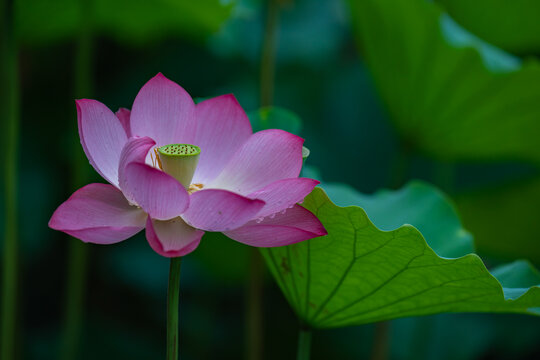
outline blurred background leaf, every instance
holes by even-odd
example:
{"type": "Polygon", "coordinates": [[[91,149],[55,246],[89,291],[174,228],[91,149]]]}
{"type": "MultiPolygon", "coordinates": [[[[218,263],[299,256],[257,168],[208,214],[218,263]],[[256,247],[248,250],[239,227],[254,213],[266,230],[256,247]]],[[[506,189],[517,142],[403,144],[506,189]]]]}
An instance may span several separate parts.
{"type": "Polygon", "coordinates": [[[217,31],[228,17],[234,1],[218,0],[178,1],[172,0],[156,0],[152,1],[136,0],[83,0],[79,1],[67,0],[22,0],[16,2],[16,24],[19,37],[24,42],[32,45],[47,44],[56,41],[65,41],[70,39],[79,32],[79,26],[84,21],[88,20],[83,17],[89,17],[96,34],[107,34],[116,38],[119,42],[138,45],[172,36],[180,36],[200,40],[217,31]]]}
{"type": "Polygon", "coordinates": [[[353,22],[361,50],[366,59],[383,98],[404,144],[444,160],[474,160],[517,159],[540,162],[540,149],[535,142],[540,137],[540,107],[540,64],[535,61],[524,62],[484,44],[470,35],[449,17],[443,14],[434,4],[420,0],[407,1],[365,0],[351,2],[353,22]]]}
{"type": "Polygon", "coordinates": [[[506,50],[520,54],[527,55],[540,53],[540,23],[538,19],[540,12],[540,2],[533,0],[516,0],[512,1],[496,0],[478,0],[474,1],[460,0],[437,0],[453,18],[465,27],[487,41],[506,50]]]}
{"type": "Polygon", "coordinates": [[[300,133],[302,127],[302,123],[299,117],[294,113],[285,109],[277,107],[265,107],[252,112],[248,115],[254,132],[260,131],[266,129],[270,129],[275,128],[284,130],[296,134],[300,133]]]}
{"type": "Polygon", "coordinates": [[[430,1],[381,1],[366,0],[357,2],[351,1],[352,19],[360,49],[366,60],[400,138],[402,152],[409,157],[414,153],[435,159],[434,174],[431,179],[454,195],[465,224],[476,236],[479,252],[500,260],[508,260],[524,257],[539,263],[538,237],[527,235],[538,230],[538,222],[533,211],[536,203],[540,202],[540,192],[534,187],[540,177],[539,167],[540,149],[536,144],[540,134],[540,65],[535,59],[523,60],[499,49],[468,32],[430,1]],[[493,174],[476,170],[480,185],[471,186],[470,165],[462,167],[460,163],[477,164],[489,162],[499,169],[493,174]],[[522,233],[516,236],[504,231],[490,231],[492,223],[509,223],[507,228],[522,233]],[[512,170],[504,162],[518,164],[512,170]],[[467,176],[470,180],[464,184],[458,180],[467,176]]]}
{"type": "Polygon", "coordinates": [[[501,186],[490,187],[470,192],[465,192],[456,196],[456,200],[465,224],[475,236],[478,246],[485,253],[496,259],[505,260],[514,258],[525,257],[540,264],[540,249],[539,245],[540,223],[537,218],[540,213],[540,178],[536,177],[532,179],[508,183],[501,186]],[[493,225],[503,223],[505,226],[495,230],[493,225]]]}
{"type": "Polygon", "coordinates": [[[474,245],[472,235],[462,227],[457,213],[449,198],[433,186],[415,180],[397,191],[381,190],[372,195],[363,195],[350,186],[337,183],[325,184],[321,186],[335,204],[342,207],[353,205],[358,206],[365,210],[370,220],[381,230],[388,231],[396,229],[405,224],[411,224],[420,231],[429,245],[439,256],[455,258],[474,252],[474,245]]]}

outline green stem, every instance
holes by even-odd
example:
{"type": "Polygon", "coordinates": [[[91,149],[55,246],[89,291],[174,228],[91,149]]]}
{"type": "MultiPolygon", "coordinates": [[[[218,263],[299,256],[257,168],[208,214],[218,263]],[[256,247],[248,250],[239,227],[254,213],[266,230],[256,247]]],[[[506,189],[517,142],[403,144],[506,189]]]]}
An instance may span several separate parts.
{"type": "MultiPolygon", "coordinates": [[[[246,297],[246,313],[245,358],[248,360],[258,360],[262,358],[263,352],[263,307],[262,303],[263,295],[263,282],[264,268],[261,256],[257,249],[252,249],[250,257],[250,273],[247,286],[246,297]]],[[[276,0],[267,0],[267,17],[265,27],[261,57],[260,74],[260,106],[267,106],[271,105],[273,100],[275,73],[276,35],[278,26],[279,12],[279,5],[276,0]]]]}
{"type": "Polygon", "coordinates": [[[66,302],[63,345],[61,351],[62,359],[69,360],[78,358],[80,343],[82,336],[83,311],[85,302],[84,297],[86,285],[87,263],[88,258],[86,245],[78,240],[71,238],[70,243],[67,286],[66,302]]]}
{"type": "Polygon", "coordinates": [[[276,39],[279,17],[279,6],[276,0],[268,0],[267,12],[267,16],[263,41],[261,61],[261,71],[260,86],[261,106],[268,106],[273,103],[273,99],[275,79],[275,68],[276,46],[276,39]]]}
{"type": "Polygon", "coordinates": [[[170,266],[168,290],[167,311],[167,353],[166,360],[178,360],[178,321],[179,299],[180,275],[181,257],[177,257],[175,258],[171,258],[170,262],[170,266]]]}
{"type": "Polygon", "coordinates": [[[372,352],[371,356],[371,360],[384,360],[388,359],[389,347],[389,334],[390,322],[386,321],[382,322],[379,322],[375,324],[374,338],[372,352]]]}
{"type": "Polygon", "coordinates": [[[2,15],[1,42],[1,87],[0,97],[2,100],[2,121],[5,125],[3,147],[6,156],[3,162],[5,183],[4,193],[5,197],[5,226],[3,269],[1,321],[1,345],[0,359],[11,360],[15,355],[15,333],[17,306],[18,234],[18,219],[17,215],[18,209],[17,199],[18,183],[18,162],[17,158],[19,130],[19,95],[18,72],[18,54],[13,23],[14,14],[13,1],[5,0],[1,4],[2,15]]]}
{"type": "Polygon", "coordinates": [[[301,328],[299,332],[298,347],[297,356],[297,360],[309,360],[310,358],[311,343],[312,333],[310,329],[301,328]]]}
{"type": "Polygon", "coordinates": [[[246,298],[246,330],[247,328],[245,343],[246,343],[245,358],[251,360],[257,360],[262,358],[263,348],[263,328],[262,324],[263,320],[263,290],[264,266],[261,254],[257,248],[251,248],[250,267],[246,298]]]}
{"type": "MultiPolygon", "coordinates": [[[[63,336],[61,352],[61,358],[65,360],[79,359],[80,342],[82,338],[82,333],[85,302],[85,293],[87,278],[88,249],[83,243],[76,239],[70,238],[70,245],[67,269],[67,288],[66,293],[63,336]]],[[[92,63],[93,41],[91,24],[92,0],[80,0],[79,7],[81,21],[74,62],[74,93],[76,98],[90,97],[92,93],[92,63]]],[[[80,145],[76,121],[72,121],[70,136],[73,150],[71,181],[72,189],[74,190],[84,185],[89,177],[89,167],[83,151],[80,145]]]]}
{"type": "Polygon", "coordinates": [[[75,81],[74,85],[75,91],[75,96],[78,98],[91,96],[93,89],[92,83],[93,73],[92,69],[93,67],[93,33],[92,24],[93,0],[79,0],[79,4],[81,17],[79,32],[74,62],[75,68],[75,81]]]}

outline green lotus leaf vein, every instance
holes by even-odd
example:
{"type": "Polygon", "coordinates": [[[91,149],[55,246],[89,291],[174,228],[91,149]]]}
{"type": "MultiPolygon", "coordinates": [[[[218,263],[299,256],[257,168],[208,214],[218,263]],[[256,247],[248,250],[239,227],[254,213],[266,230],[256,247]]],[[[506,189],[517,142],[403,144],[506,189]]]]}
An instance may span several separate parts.
{"type": "Polygon", "coordinates": [[[473,254],[454,259],[440,258],[428,245],[420,232],[411,225],[405,225],[393,231],[382,231],[372,224],[364,210],[356,206],[339,207],[332,203],[322,189],[316,188],[302,205],[319,217],[329,234],[309,241],[284,247],[261,250],[274,276],[289,302],[303,322],[318,328],[328,328],[362,324],[402,317],[424,315],[446,312],[504,312],[540,314],[540,287],[534,285],[540,283],[540,277],[534,277],[526,288],[503,288],[497,279],[490,274],[479,257],[473,254]]]}

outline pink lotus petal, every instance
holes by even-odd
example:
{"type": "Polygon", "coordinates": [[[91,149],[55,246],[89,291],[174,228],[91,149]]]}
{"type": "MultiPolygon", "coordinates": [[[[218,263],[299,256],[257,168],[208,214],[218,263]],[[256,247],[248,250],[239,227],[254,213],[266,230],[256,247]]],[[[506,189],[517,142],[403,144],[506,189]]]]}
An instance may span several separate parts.
{"type": "Polygon", "coordinates": [[[129,205],[121,191],[110,185],[94,183],[86,186],[77,191],[55,211],[49,223],[49,227],[69,234],[85,242],[101,244],[110,244],[122,241],[132,236],[144,228],[147,215],[139,208],[129,205]]]}
{"type": "Polygon", "coordinates": [[[145,163],[145,159],[149,150],[156,144],[150,137],[134,137],[129,139],[122,150],[119,165],[118,173],[119,181],[119,185],[127,199],[133,204],[137,204],[133,194],[129,191],[130,189],[125,169],[129,164],[134,162],[141,163],[145,163]]]}
{"type": "Polygon", "coordinates": [[[204,233],[205,232],[194,228],[185,223],[183,219],[179,217],[165,221],[156,220],[149,217],[146,226],[146,236],[149,243],[153,250],[159,254],[166,257],[177,257],[186,255],[196,249],[204,233]]]}
{"type": "Polygon", "coordinates": [[[121,123],[126,133],[128,138],[132,136],[131,134],[130,117],[130,110],[125,108],[120,108],[115,114],[121,123]]]}
{"type": "Polygon", "coordinates": [[[103,104],[95,100],[81,99],[76,102],[80,140],[87,157],[94,168],[100,175],[110,183],[118,187],[118,167],[120,155],[123,146],[127,140],[127,135],[122,125],[114,113],[103,104]]]}
{"type": "Polygon", "coordinates": [[[257,215],[258,217],[264,217],[291,207],[297,203],[302,202],[305,197],[312,191],[315,186],[319,184],[319,181],[307,178],[290,178],[276,181],[266,186],[262,189],[248,195],[249,198],[254,198],[262,200],[267,203],[257,215]]]}
{"type": "Polygon", "coordinates": [[[244,195],[249,194],[271,183],[281,179],[298,177],[302,164],[302,149],[303,139],[297,136],[281,130],[273,129],[258,132],[252,135],[248,140],[234,155],[217,178],[206,187],[226,189],[244,195]]]}
{"type": "Polygon", "coordinates": [[[144,136],[148,136],[155,140],[158,146],[176,143],[186,143],[193,144],[196,128],[195,104],[188,93],[178,85],[165,77],[160,73],[146,83],[139,92],[133,104],[131,112],[131,130],[133,135],[144,136]]]}
{"type": "Polygon", "coordinates": [[[261,222],[251,221],[240,228],[230,231],[224,232],[225,235],[235,240],[248,245],[259,247],[272,247],[283,246],[326,235],[326,231],[316,216],[306,209],[296,204],[293,208],[286,210],[284,214],[280,213],[276,214],[274,218],[268,217],[261,222]]]}
{"type": "Polygon", "coordinates": [[[142,163],[136,162],[132,162],[126,165],[124,172],[124,181],[122,185],[122,191],[135,201],[138,205],[154,219],[163,220],[171,219],[180,215],[189,207],[189,196],[183,185],[171,176],[162,171],[142,163]]]}
{"type": "Polygon", "coordinates": [[[182,216],[191,226],[208,231],[222,231],[231,230],[239,227],[253,219],[264,205],[264,201],[250,199],[226,190],[217,189],[199,190],[190,196],[190,207],[182,216]]]}
{"type": "Polygon", "coordinates": [[[221,171],[229,160],[234,154],[249,138],[252,133],[251,125],[247,116],[233,95],[224,95],[203,101],[196,106],[197,128],[194,144],[198,146],[202,149],[198,166],[193,179],[193,183],[201,183],[205,184],[214,179],[221,171]]]}

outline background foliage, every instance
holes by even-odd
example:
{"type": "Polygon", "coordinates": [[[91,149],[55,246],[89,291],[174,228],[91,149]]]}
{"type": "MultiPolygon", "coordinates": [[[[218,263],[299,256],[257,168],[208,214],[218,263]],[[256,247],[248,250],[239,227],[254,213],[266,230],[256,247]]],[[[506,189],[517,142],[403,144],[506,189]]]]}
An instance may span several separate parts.
{"type": "MultiPolygon", "coordinates": [[[[90,0],[53,1],[19,0],[15,20],[20,49],[21,100],[20,179],[21,302],[19,326],[25,337],[24,354],[27,359],[57,359],[61,335],[69,238],[46,227],[51,213],[73,191],[72,164],[81,152],[75,132],[75,59],[81,36],[91,36],[92,96],[112,108],[130,107],[139,88],[159,71],[199,98],[234,92],[257,129],[273,122],[304,137],[311,154],[306,163],[326,181],[354,188],[372,222],[388,231],[402,224],[401,215],[369,206],[369,194],[383,188],[397,189],[412,179],[422,179],[444,190],[455,204],[465,230],[458,239],[477,252],[490,270],[509,261],[524,259],[540,266],[540,168],[540,85],[538,5],[534,0],[505,1],[341,0],[275,0],[279,10],[277,39],[274,102],[279,108],[260,109],[260,60],[268,3],[257,0],[154,1],[90,0]]],[[[109,247],[91,246],[81,359],[144,359],[164,357],[165,301],[168,261],[152,252],[143,236],[109,247]]],[[[199,249],[185,259],[182,275],[181,346],[184,359],[240,358],[244,339],[244,296],[250,249],[214,233],[204,238],[199,249]]],[[[540,319],[521,315],[449,314],[391,321],[390,330],[391,359],[526,359],[540,356],[540,319]]],[[[265,358],[274,359],[296,353],[297,318],[272,278],[267,275],[264,285],[265,358]]],[[[373,324],[323,331],[314,333],[313,359],[368,357],[372,349],[373,324]]],[[[418,228],[428,240],[438,234],[432,222],[418,228]]],[[[87,165],[90,180],[102,181],[87,165]]],[[[510,273],[523,269],[520,261],[510,273]]],[[[342,204],[329,192],[335,203],[342,204]]]]}

